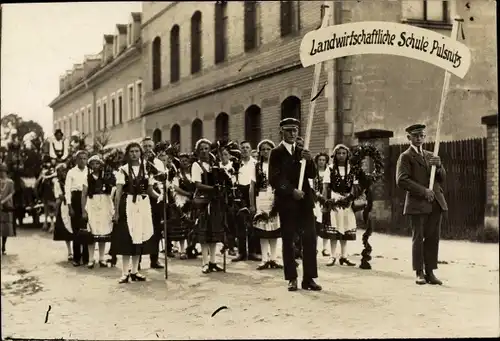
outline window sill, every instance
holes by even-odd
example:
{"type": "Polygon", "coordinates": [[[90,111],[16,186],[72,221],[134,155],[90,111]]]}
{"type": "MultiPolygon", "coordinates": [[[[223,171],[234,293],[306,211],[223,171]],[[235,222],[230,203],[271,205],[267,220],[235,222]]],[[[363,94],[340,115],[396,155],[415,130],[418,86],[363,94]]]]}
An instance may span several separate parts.
{"type": "Polygon", "coordinates": [[[402,23],[419,27],[428,29],[432,29],[451,30],[452,28],[452,24],[448,22],[437,21],[433,21],[414,19],[404,19],[403,18],[402,23]]]}

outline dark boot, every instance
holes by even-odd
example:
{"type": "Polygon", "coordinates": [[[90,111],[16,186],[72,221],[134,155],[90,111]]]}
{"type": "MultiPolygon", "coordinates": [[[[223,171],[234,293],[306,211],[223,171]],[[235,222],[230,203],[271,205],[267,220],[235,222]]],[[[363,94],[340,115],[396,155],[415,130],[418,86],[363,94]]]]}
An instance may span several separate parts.
{"type": "Polygon", "coordinates": [[[427,270],[425,276],[425,281],[430,284],[433,285],[441,285],[443,284],[442,281],[437,278],[433,272],[433,270],[427,270]]]}

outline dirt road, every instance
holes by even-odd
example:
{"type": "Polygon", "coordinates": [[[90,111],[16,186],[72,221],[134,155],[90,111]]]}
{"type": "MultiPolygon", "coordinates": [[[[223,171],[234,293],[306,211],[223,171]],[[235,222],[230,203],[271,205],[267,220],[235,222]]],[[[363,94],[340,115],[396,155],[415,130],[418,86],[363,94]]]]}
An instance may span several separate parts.
{"type": "MultiPolygon", "coordinates": [[[[2,258],[2,337],[108,339],[303,338],[351,338],[456,337],[499,336],[499,296],[498,245],[448,241],[442,241],[440,252],[441,265],[437,273],[444,282],[443,286],[415,286],[410,260],[411,240],[407,238],[374,234],[370,241],[374,249],[373,270],[335,266],[331,268],[325,266],[327,259],[319,256],[319,282],[325,289],[321,292],[287,292],[282,272],[274,270],[256,271],[254,262],[233,264],[228,261],[228,273],[201,275],[200,260],[170,262],[169,280],[165,283],[162,270],[143,269],[148,282],[118,285],[119,268],[100,269],[74,268],[66,262],[65,245],[52,241],[47,232],[20,230],[17,238],[10,238],[7,245],[8,255],[2,258]],[[211,318],[212,313],[221,306],[228,306],[211,318]]],[[[362,250],[360,238],[350,246],[350,259],[359,263],[359,256],[351,255],[362,250]]]]}

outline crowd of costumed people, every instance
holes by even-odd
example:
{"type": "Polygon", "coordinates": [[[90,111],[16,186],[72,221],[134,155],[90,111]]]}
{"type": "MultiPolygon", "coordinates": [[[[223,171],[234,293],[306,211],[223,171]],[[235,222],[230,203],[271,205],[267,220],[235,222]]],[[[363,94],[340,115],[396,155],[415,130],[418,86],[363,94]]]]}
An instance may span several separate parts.
{"type": "MultiPolygon", "coordinates": [[[[76,131],[67,140],[59,128],[51,138],[44,141],[31,134],[29,147],[14,134],[2,150],[2,162],[0,170],[2,206],[2,252],[5,253],[6,238],[15,235],[15,226],[21,224],[26,211],[35,208],[45,217],[41,228],[52,234],[55,241],[66,242],[67,258],[74,266],[99,267],[114,267],[121,255],[122,274],[118,282],[143,281],[147,278],[140,273],[142,257],[149,256],[149,266],[154,269],[162,269],[165,265],[160,262],[159,254],[182,260],[201,258],[201,270],[203,274],[225,271],[225,255],[231,256],[231,262],[255,261],[257,270],[284,269],[278,258],[278,240],[283,236],[275,203],[275,191],[269,181],[269,161],[271,152],[276,146],[273,141],[265,139],[253,146],[247,140],[239,143],[228,140],[211,141],[201,138],[190,153],[181,153],[178,145],[165,141],[156,143],[148,136],[139,143],[129,143],[125,149],[111,149],[97,143],[86,145],[84,136],[76,131]],[[217,251],[224,255],[224,265],[218,264],[216,260],[217,251]]],[[[320,153],[314,156],[315,177],[308,179],[314,194],[314,212],[320,255],[329,259],[325,265],[356,266],[347,256],[347,245],[356,240],[357,219],[354,212],[363,212],[363,221],[367,223],[371,204],[369,187],[381,174],[368,174],[362,170],[361,163],[369,147],[358,148],[352,151],[346,145],[340,144],[333,147],[333,153],[320,153]]],[[[297,267],[303,255],[301,236],[298,232],[294,238],[294,258],[297,267]]],[[[361,266],[368,269],[371,249],[367,241],[369,234],[364,238],[365,249],[361,266]]],[[[377,171],[381,168],[379,157],[373,153],[377,171]]],[[[304,142],[299,136],[297,146],[304,142]]]]}

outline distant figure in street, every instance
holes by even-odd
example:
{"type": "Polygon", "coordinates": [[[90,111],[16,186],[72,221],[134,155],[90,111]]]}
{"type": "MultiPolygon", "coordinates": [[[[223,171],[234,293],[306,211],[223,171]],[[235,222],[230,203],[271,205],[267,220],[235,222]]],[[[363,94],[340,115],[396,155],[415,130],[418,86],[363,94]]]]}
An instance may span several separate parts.
{"type": "Polygon", "coordinates": [[[433,272],[438,266],[438,252],[440,236],[440,230],[443,212],[449,210],[443,192],[442,185],[446,178],[446,173],[439,156],[434,156],[431,152],[423,150],[422,146],[425,140],[425,124],[416,124],[406,128],[407,137],[411,144],[409,148],[400,155],[397,163],[396,182],[398,187],[406,191],[406,197],[403,214],[408,215],[412,230],[412,259],[413,269],[416,273],[416,284],[423,284],[429,283],[441,285],[442,283],[433,272]],[[428,189],[432,165],[436,167],[436,175],[433,190],[428,189]]]}
{"type": "Polygon", "coordinates": [[[14,183],[11,179],[7,177],[7,166],[4,164],[0,164],[0,225],[2,241],[2,255],[4,255],[6,251],[6,242],[8,237],[15,236],[14,221],[13,213],[14,209],[13,201],[14,189],[14,183]]]}

